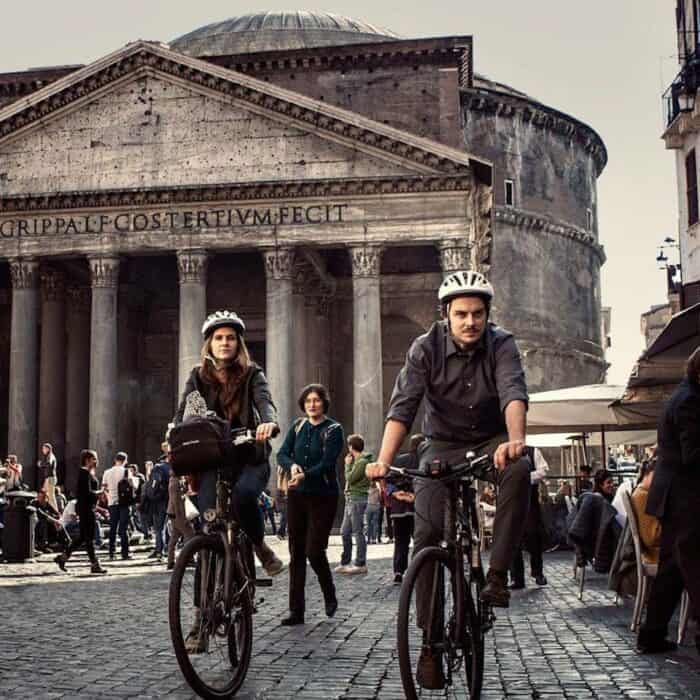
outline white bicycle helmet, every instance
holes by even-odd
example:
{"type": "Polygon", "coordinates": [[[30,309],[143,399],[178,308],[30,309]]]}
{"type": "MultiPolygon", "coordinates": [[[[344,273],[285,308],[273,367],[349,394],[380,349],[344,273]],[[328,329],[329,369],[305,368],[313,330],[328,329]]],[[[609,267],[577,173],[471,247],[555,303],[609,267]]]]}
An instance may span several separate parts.
{"type": "Polygon", "coordinates": [[[469,271],[457,271],[450,274],[446,277],[439,288],[438,294],[438,298],[441,303],[446,303],[455,297],[464,296],[479,296],[489,302],[493,299],[494,291],[492,286],[483,274],[476,271],[469,271]]]}
{"type": "Polygon", "coordinates": [[[233,311],[224,310],[220,310],[209,315],[204,322],[201,332],[205,340],[218,328],[227,327],[233,327],[239,335],[245,334],[245,325],[241,318],[233,311]]]}

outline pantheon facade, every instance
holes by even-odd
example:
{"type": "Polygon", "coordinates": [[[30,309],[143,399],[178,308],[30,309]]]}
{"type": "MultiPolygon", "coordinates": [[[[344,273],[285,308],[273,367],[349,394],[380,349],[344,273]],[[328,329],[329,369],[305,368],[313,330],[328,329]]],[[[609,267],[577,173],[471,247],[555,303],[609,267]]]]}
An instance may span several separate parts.
{"type": "Polygon", "coordinates": [[[606,371],[601,336],[599,271],[605,257],[596,237],[596,180],[605,164],[605,147],[590,127],[511,88],[474,73],[470,36],[407,40],[366,23],[329,14],[300,12],[245,15],[201,28],[169,43],[136,41],[86,66],[66,66],[0,74],[0,403],[8,409],[0,418],[0,450],[16,452],[31,475],[40,442],[52,442],[64,463],[70,489],[80,448],[95,446],[105,466],[116,449],[126,449],[137,462],[155,455],[189,371],[199,360],[201,320],[213,309],[233,308],[246,320],[252,357],[266,368],[283,426],[296,416],[296,394],[306,382],[321,381],[332,389],[333,415],[377,450],[387,399],[409,343],[436,319],[436,290],[442,275],[451,270],[477,266],[492,276],[497,289],[495,319],[517,333],[532,389],[599,381],[606,371]]]}

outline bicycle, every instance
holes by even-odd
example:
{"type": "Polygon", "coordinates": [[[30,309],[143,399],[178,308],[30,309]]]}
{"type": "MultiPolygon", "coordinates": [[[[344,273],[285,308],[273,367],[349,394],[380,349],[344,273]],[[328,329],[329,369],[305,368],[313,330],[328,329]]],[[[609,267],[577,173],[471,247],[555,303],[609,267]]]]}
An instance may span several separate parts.
{"type": "MultiPolygon", "coordinates": [[[[179,666],[188,684],[201,697],[214,700],[233,697],[243,684],[250,664],[253,633],[252,616],[256,611],[255,586],[272,586],[271,579],[256,579],[252,544],[235,519],[231,498],[235,481],[220,468],[217,473],[217,509],[204,511],[205,532],[194,536],[182,548],[173,570],[169,592],[169,621],[172,641],[179,666]],[[199,647],[195,650],[187,648],[188,638],[197,640],[199,647]]],[[[234,453],[253,444],[256,436],[249,429],[232,431],[234,453]]]]}
{"type": "MultiPolygon", "coordinates": [[[[430,696],[431,691],[420,686],[417,679],[417,661],[421,652],[440,659],[444,685],[448,688],[463,685],[468,698],[480,698],[483,680],[485,634],[492,628],[495,617],[490,606],[482,602],[480,596],[485,580],[481,559],[482,534],[479,525],[475,480],[493,467],[488,454],[476,459],[473,452],[466,452],[466,463],[453,466],[439,460],[432,462],[427,470],[390,467],[390,472],[415,479],[434,479],[457,486],[449,490],[445,508],[443,542],[438,546],[425,547],[413,558],[405,575],[400,594],[397,628],[397,640],[401,680],[408,700],[430,696]],[[431,592],[427,618],[419,622],[414,598],[418,584],[431,592]],[[464,683],[460,684],[459,670],[464,666],[464,683]]],[[[439,696],[445,697],[444,687],[439,689],[439,696]]]]}

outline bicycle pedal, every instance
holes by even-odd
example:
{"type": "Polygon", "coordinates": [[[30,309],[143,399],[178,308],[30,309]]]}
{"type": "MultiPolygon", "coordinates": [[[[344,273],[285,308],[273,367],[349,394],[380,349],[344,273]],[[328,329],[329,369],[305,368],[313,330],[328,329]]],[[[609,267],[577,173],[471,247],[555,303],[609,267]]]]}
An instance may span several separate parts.
{"type": "Polygon", "coordinates": [[[256,587],[272,587],[273,583],[271,578],[265,578],[263,579],[257,578],[256,577],[255,582],[256,587]]]}

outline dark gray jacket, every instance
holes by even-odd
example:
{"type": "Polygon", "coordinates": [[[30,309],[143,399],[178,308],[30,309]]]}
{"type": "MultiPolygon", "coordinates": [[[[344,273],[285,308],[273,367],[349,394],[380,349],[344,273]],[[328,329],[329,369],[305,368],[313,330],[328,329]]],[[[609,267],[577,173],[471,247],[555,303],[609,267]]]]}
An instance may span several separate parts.
{"type": "MultiPolygon", "coordinates": [[[[254,429],[261,423],[278,423],[277,411],[271,397],[267,380],[261,368],[257,364],[252,364],[244,381],[242,391],[240,403],[241,409],[238,418],[241,426],[254,429]]],[[[204,399],[208,409],[213,411],[222,418],[218,397],[218,386],[211,384],[205,383],[200,376],[199,365],[192,370],[188,379],[177,411],[173,421],[176,424],[182,423],[187,397],[196,390],[204,399]]]]}

